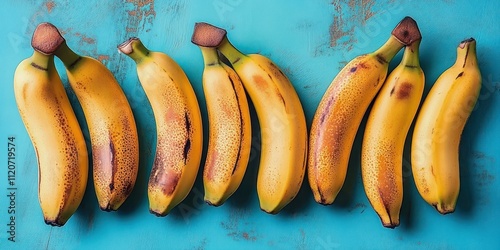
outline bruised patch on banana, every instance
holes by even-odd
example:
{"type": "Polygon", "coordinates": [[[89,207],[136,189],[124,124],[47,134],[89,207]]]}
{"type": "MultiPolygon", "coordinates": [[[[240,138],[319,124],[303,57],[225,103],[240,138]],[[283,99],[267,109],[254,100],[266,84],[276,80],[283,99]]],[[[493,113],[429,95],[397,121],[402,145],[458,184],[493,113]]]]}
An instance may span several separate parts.
{"type": "Polygon", "coordinates": [[[391,90],[390,95],[391,97],[395,92],[397,100],[398,99],[408,99],[410,96],[411,92],[413,88],[413,85],[409,83],[405,82],[405,83],[395,85],[391,90]]]}
{"type": "Polygon", "coordinates": [[[218,160],[219,154],[218,152],[214,150],[215,151],[210,152],[210,155],[206,157],[210,159],[211,159],[210,164],[211,165],[206,166],[207,171],[208,170],[206,174],[206,178],[213,181],[214,179],[214,177],[215,165],[218,160]]]}
{"type": "MultiPolygon", "coordinates": [[[[261,75],[254,75],[253,78],[253,80],[260,89],[262,89],[266,92],[268,92],[266,89],[270,87],[274,88],[273,91],[276,94],[283,104],[285,108],[287,107],[284,99],[280,92],[274,84],[274,81],[271,87],[268,83],[261,75]]],[[[269,73],[268,75],[272,83],[272,79],[273,79],[269,73]]]]}
{"type": "MultiPolygon", "coordinates": [[[[178,172],[171,169],[171,166],[165,166],[166,161],[168,156],[164,154],[165,152],[160,149],[165,147],[164,143],[160,137],[157,146],[157,150],[151,173],[148,186],[151,188],[160,188],[162,192],[167,196],[172,195],[175,191],[182,174],[182,172],[178,172]]],[[[182,162],[186,165],[191,151],[192,127],[188,111],[186,110],[184,113],[184,124],[186,131],[186,139],[182,148],[182,162]]],[[[171,112],[167,115],[167,119],[174,118],[175,115],[171,112]]]]}
{"type": "MultiPolygon", "coordinates": [[[[169,169],[164,163],[167,159],[168,156],[165,155],[163,150],[157,150],[152,169],[148,185],[150,189],[160,188],[163,193],[168,196],[174,192],[178,182],[180,178],[180,173],[175,172],[169,169]]],[[[165,146],[160,137],[157,144],[157,148],[162,148],[165,146]]]]}
{"type": "Polygon", "coordinates": [[[162,188],[163,193],[168,196],[172,195],[176,188],[178,183],[181,176],[180,174],[175,174],[173,175],[165,175],[166,179],[162,188]]]}
{"type": "MultiPolygon", "coordinates": [[[[174,171],[167,169],[164,171],[155,171],[156,174],[152,175],[150,181],[150,187],[153,188],[159,187],[163,194],[167,196],[171,196],[174,192],[175,191],[179,181],[181,177],[181,173],[178,173],[174,171]]],[[[158,169],[157,161],[155,161],[154,168],[158,169]]]]}

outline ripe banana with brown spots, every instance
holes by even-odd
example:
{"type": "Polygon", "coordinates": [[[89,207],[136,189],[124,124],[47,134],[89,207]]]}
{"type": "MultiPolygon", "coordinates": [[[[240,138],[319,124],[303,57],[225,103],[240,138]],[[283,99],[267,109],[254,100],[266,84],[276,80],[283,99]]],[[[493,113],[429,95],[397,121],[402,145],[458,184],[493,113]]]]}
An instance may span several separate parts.
{"type": "Polygon", "coordinates": [[[35,51],[32,56],[22,61],[16,69],[14,77],[14,89],[17,106],[22,119],[32,142],[38,162],[38,190],[39,200],[45,223],[54,226],[63,226],[77,209],[84,195],[88,177],[88,156],[84,137],[63,85],[56,70],[54,62],[54,56],[48,55],[35,51]]]}
{"type": "Polygon", "coordinates": [[[269,58],[256,54],[245,55],[236,49],[227,39],[225,30],[206,23],[196,23],[192,40],[200,46],[217,48],[228,60],[240,78],[246,91],[254,104],[260,125],[262,140],[261,155],[257,181],[257,192],[261,209],[267,213],[276,214],[295,198],[303,182],[307,153],[307,130],[305,117],[300,100],[293,86],[285,75],[269,58]]]}
{"type": "Polygon", "coordinates": [[[237,190],[241,183],[247,167],[249,159],[251,147],[251,126],[250,113],[247,98],[242,83],[240,79],[234,70],[219,60],[218,51],[214,48],[199,46],[204,59],[204,68],[202,80],[208,114],[209,132],[207,156],[203,172],[203,180],[205,192],[204,199],[209,205],[220,206],[237,190]]]}
{"type": "Polygon", "coordinates": [[[138,135],[134,118],[131,108],[123,91],[111,72],[100,62],[87,56],[80,56],[70,49],[56,27],[49,23],[41,23],[35,31],[35,39],[39,40],[35,49],[49,55],[53,54],[60,58],[64,64],[70,85],[76,95],[84,113],[90,134],[93,163],[93,179],[99,207],[105,211],[113,211],[118,209],[128,197],[134,187],[137,175],[139,162],[139,150],[138,135]]]}
{"type": "Polygon", "coordinates": [[[399,216],[403,198],[403,153],[407,134],[415,116],[421,100],[425,84],[425,78],[419,62],[419,51],[420,39],[405,47],[403,58],[399,65],[390,73],[375,100],[368,117],[362,144],[361,157],[361,167],[362,179],[366,195],[371,205],[380,218],[383,226],[390,228],[396,227],[400,224],[399,216]]]}
{"type": "Polygon", "coordinates": [[[310,131],[308,163],[307,167],[309,183],[317,203],[326,205],[333,203],[344,183],[348,167],[348,163],[354,139],[363,117],[368,107],[383,84],[387,75],[389,62],[403,46],[409,44],[419,36],[415,21],[409,17],[405,17],[395,28],[386,43],[374,52],[356,57],[345,66],[334,79],[324,94],[314,115],[310,131]]]}
{"type": "Polygon", "coordinates": [[[434,207],[442,214],[454,212],[460,189],[459,158],[459,145],[462,132],[479,96],[481,85],[481,75],[478,65],[476,53],[476,41],[472,37],[461,42],[457,49],[457,57],[454,65],[441,74],[432,87],[424,102],[416,120],[412,141],[411,158],[414,181],[419,192],[425,201],[434,207]]]}
{"type": "Polygon", "coordinates": [[[170,57],[164,53],[151,51],[146,48],[138,38],[132,38],[117,46],[120,51],[131,58],[136,62],[138,78],[151,105],[155,119],[157,132],[157,140],[156,153],[148,184],[148,193],[150,212],[158,216],[165,216],[177,205],[183,201],[193,187],[199,168],[201,160],[203,143],[203,132],[200,108],[194,91],[187,76],[179,65],[170,57]]]}

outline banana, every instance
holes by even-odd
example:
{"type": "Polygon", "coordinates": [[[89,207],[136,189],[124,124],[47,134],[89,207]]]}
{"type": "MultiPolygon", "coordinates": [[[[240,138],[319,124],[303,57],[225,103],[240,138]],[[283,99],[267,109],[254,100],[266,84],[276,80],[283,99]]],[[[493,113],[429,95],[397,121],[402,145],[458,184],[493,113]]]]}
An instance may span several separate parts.
{"type": "Polygon", "coordinates": [[[194,184],[200,166],[203,143],[203,132],[200,108],[194,91],[187,77],[181,67],[165,53],[149,51],[138,38],[132,38],[117,46],[120,51],[131,58],[136,62],[138,78],[151,105],[156,122],[157,136],[157,142],[156,153],[148,184],[148,193],[150,212],[158,216],[165,216],[188,195],[194,184]]]}
{"type": "Polygon", "coordinates": [[[54,62],[54,56],[48,55],[35,51],[32,56],[22,61],[16,69],[14,77],[14,89],[17,106],[22,119],[32,142],[38,161],[38,190],[39,200],[45,223],[54,226],[63,226],[77,209],[84,195],[88,177],[88,154],[83,134],[62,83],[56,70],[54,62]]]}
{"type": "Polygon", "coordinates": [[[405,47],[404,53],[401,63],[390,73],[375,100],[368,117],[362,144],[361,157],[361,170],[364,189],[370,203],[380,218],[385,227],[393,228],[399,226],[399,215],[403,198],[403,185],[402,166],[403,152],[407,134],[415,116],[421,100],[425,83],[425,77],[419,63],[419,49],[420,39],[405,47]]]}
{"type": "Polygon", "coordinates": [[[291,201],[295,198],[303,182],[307,153],[307,130],[304,112],[299,98],[293,86],[285,75],[269,58],[256,54],[245,55],[236,49],[227,38],[225,30],[206,23],[196,23],[192,39],[193,43],[206,47],[216,47],[229,61],[241,80],[245,89],[254,105],[260,125],[262,141],[261,150],[262,148],[257,180],[257,192],[261,209],[269,214],[276,214],[291,201]]]}
{"type": "Polygon", "coordinates": [[[481,74],[477,63],[476,48],[476,41],[472,37],[461,42],[457,49],[457,57],[455,63],[450,68],[443,72],[433,85],[422,106],[417,118],[412,140],[411,159],[413,176],[418,191],[424,200],[437,209],[438,213],[445,214],[454,212],[460,189],[459,162],[459,145],[462,132],[479,96],[481,85],[481,74]]]}
{"type": "Polygon", "coordinates": [[[208,148],[206,160],[203,171],[203,180],[205,192],[205,200],[209,205],[219,206],[223,204],[237,189],[240,185],[246,170],[249,159],[251,147],[251,126],[250,113],[247,98],[241,81],[234,70],[219,60],[219,57],[216,49],[207,47],[199,46],[203,56],[205,65],[202,79],[208,114],[209,130],[208,148]]]}
{"type": "Polygon", "coordinates": [[[307,168],[308,180],[316,202],[325,205],[333,203],[345,180],[352,147],[355,136],[364,114],[385,80],[387,74],[389,62],[402,47],[411,43],[420,36],[415,22],[411,17],[405,17],[395,28],[386,43],[374,52],[356,57],[345,66],[332,81],[321,100],[314,115],[310,130],[309,143],[309,152],[307,168]]]}
{"type": "Polygon", "coordinates": [[[56,27],[49,23],[41,23],[35,31],[40,41],[35,49],[49,55],[54,54],[61,59],[64,64],[70,85],[76,95],[83,110],[90,134],[92,153],[94,186],[100,209],[107,211],[113,211],[118,209],[130,194],[135,184],[138,170],[139,158],[139,149],[137,129],[131,108],[122,89],[110,71],[101,62],[86,56],[80,56],[70,49],[56,27]]]}

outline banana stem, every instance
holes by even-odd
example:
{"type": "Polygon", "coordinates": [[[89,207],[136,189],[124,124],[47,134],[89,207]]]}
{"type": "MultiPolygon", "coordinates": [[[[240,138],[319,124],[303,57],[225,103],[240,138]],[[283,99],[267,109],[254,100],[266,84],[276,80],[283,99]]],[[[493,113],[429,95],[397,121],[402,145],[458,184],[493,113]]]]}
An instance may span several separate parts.
{"type": "Polygon", "coordinates": [[[31,65],[36,68],[42,70],[47,70],[50,68],[54,67],[54,59],[53,55],[46,55],[35,50],[32,56],[31,57],[31,65]]]}
{"type": "Polygon", "coordinates": [[[247,56],[241,52],[234,47],[229,41],[226,36],[218,47],[219,51],[229,60],[232,65],[236,64],[239,61],[243,58],[247,56]]]}
{"type": "Polygon", "coordinates": [[[398,40],[395,36],[391,35],[384,45],[383,45],[378,49],[374,52],[371,54],[373,54],[378,58],[381,63],[389,63],[392,59],[400,50],[403,46],[398,40]]]}
{"type": "Polygon", "coordinates": [[[144,58],[148,56],[150,52],[144,45],[140,39],[136,37],[133,37],[124,42],[118,46],[119,51],[130,57],[137,63],[138,63],[144,58]]]}
{"type": "Polygon", "coordinates": [[[77,54],[67,46],[66,42],[63,42],[57,49],[54,54],[58,57],[59,57],[66,67],[67,69],[71,69],[75,64],[81,57],[81,56],[77,54]]]}
{"type": "Polygon", "coordinates": [[[476,66],[477,64],[476,49],[476,42],[474,38],[470,38],[461,42],[457,48],[457,58],[455,64],[458,65],[463,68],[470,66],[476,66]]]}
{"type": "Polygon", "coordinates": [[[409,67],[415,68],[420,67],[419,60],[419,47],[421,40],[416,40],[418,41],[414,41],[411,45],[406,46],[404,52],[403,57],[401,63],[406,66],[409,67]]]}
{"type": "Polygon", "coordinates": [[[199,46],[200,49],[204,60],[205,66],[211,66],[220,64],[219,57],[215,48],[199,46]]]}

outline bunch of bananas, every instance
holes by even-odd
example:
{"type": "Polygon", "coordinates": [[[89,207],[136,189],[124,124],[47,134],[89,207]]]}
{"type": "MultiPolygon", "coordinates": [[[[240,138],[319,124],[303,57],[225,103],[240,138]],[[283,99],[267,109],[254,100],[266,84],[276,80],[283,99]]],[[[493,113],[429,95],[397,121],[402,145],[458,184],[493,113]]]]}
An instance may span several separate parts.
{"type": "MultiPolygon", "coordinates": [[[[207,23],[195,23],[191,41],[200,48],[204,63],[202,82],[208,116],[208,147],[203,169],[204,199],[209,205],[220,206],[238,189],[244,177],[250,157],[252,134],[248,94],[258,117],[262,140],[260,162],[256,186],[261,210],[271,214],[278,213],[297,196],[307,171],[309,184],[316,202],[325,205],[333,203],[344,183],[354,140],[364,116],[371,104],[362,142],[361,161],[362,180],[367,198],[385,227],[393,228],[399,226],[399,215],[403,199],[403,182],[402,169],[403,153],[410,127],[416,117],[411,146],[411,163],[417,190],[425,200],[443,214],[454,212],[459,190],[459,150],[460,136],[478,98],[481,85],[481,76],[477,63],[475,41],[472,37],[459,43],[456,63],[439,77],[426,98],[417,116],[425,86],[425,76],[419,62],[419,49],[422,37],[416,21],[406,16],[393,30],[386,42],[376,51],[352,59],[331,82],[317,108],[308,134],[304,112],[299,97],[289,79],[269,58],[258,54],[244,54],[230,43],[226,30],[207,23]],[[389,73],[389,63],[404,46],[401,63],[389,73]]],[[[139,167],[139,151],[138,134],[132,110],[122,89],[110,71],[100,62],[87,56],[82,56],[70,49],[58,29],[50,23],[42,23],[36,28],[32,39],[33,55],[19,63],[14,76],[14,89],[18,109],[34,147],[38,160],[40,205],[46,223],[55,226],[63,226],[81,203],[88,181],[89,154],[83,133],[55,67],[54,56],[60,58],[65,67],[69,83],[82,107],[89,132],[92,160],[92,174],[99,207],[105,211],[116,211],[125,201],[134,187],[139,167]]],[[[151,105],[157,130],[156,151],[148,182],[149,209],[152,214],[163,217],[184,200],[193,187],[202,160],[203,132],[201,110],[191,83],[182,68],[167,54],[150,50],[135,36],[118,45],[119,51],[135,61],[139,81],[151,105]]]]}
{"type": "MultiPolygon", "coordinates": [[[[393,228],[399,225],[399,215],[403,198],[403,182],[402,169],[403,151],[409,129],[417,113],[421,100],[425,83],[425,77],[419,63],[419,49],[421,35],[416,22],[410,17],[405,17],[395,28],[386,43],[374,52],[356,57],[345,66],[334,79],[321,100],[313,119],[310,132],[309,152],[307,169],[309,182],[316,201],[325,205],[333,202],[343,185],[345,179],[354,139],[362,120],[370,104],[374,103],[367,119],[362,143],[361,156],[361,166],[362,180],[366,195],[371,205],[380,218],[383,226],[393,228]],[[404,45],[405,48],[401,63],[387,76],[389,62],[404,45]]],[[[414,178],[418,191],[425,200],[443,214],[454,211],[459,189],[459,163],[458,158],[460,137],[465,124],[478,98],[481,85],[481,77],[477,63],[475,47],[475,40],[471,38],[459,44],[456,64],[442,74],[429,93],[418,115],[412,139],[411,159],[414,178]]]]}
{"type": "Polygon", "coordinates": [[[219,205],[233,193],[239,185],[248,162],[250,146],[250,124],[247,101],[244,97],[244,89],[248,93],[256,111],[260,126],[262,140],[260,161],[257,180],[257,191],[261,210],[271,214],[276,214],[296,196],[304,180],[307,152],[307,130],[304,112],[298,96],[293,86],[283,72],[268,58],[258,54],[245,55],[236,49],[229,41],[225,30],[207,23],[196,23],[191,41],[200,47],[204,58],[205,68],[203,75],[203,86],[206,94],[210,128],[209,145],[203,176],[206,201],[211,204],[219,205]],[[216,49],[225,56],[232,66],[232,70],[218,59],[216,49]],[[223,127],[220,123],[227,120],[231,120],[223,127]],[[230,137],[232,133],[237,136],[230,137]]]}
{"type": "Polygon", "coordinates": [[[46,224],[63,226],[80,204],[84,194],[88,176],[88,154],[84,137],[54,64],[54,55],[60,58],[64,64],[70,85],[76,95],[84,113],[90,135],[92,159],[92,171],[95,190],[100,208],[105,211],[117,210],[125,201],[133,189],[137,176],[139,161],[138,135],[133,114],[126,96],[110,71],[100,62],[92,58],[79,55],[70,49],[56,27],[49,23],[41,23],[35,30],[32,39],[33,55],[19,64],[14,75],[14,88],[17,106],[37,154],[39,170],[39,199],[46,224]]]}

